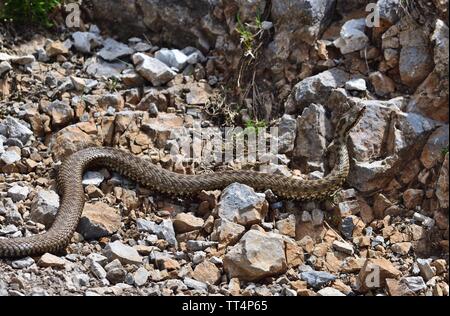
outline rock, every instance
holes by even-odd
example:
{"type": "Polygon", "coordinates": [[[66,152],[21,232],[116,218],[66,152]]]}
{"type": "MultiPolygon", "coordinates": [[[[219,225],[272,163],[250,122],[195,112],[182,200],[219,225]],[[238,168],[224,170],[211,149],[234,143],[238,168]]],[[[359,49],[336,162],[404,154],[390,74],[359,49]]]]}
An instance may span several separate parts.
{"type": "Polygon", "coordinates": [[[237,183],[233,183],[225,188],[222,192],[220,201],[217,207],[219,217],[245,226],[246,225],[258,224],[263,220],[267,213],[268,209],[268,204],[265,198],[265,194],[257,193],[252,188],[246,185],[237,183]]]}
{"type": "Polygon", "coordinates": [[[119,78],[122,72],[129,67],[122,62],[108,62],[96,57],[93,57],[86,60],[83,68],[86,73],[96,78],[101,79],[105,77],[108,78],[119,78]]]}
{"type": "Polygon", "coordinates": [[[410,28],[400,32],[400,45],[402,46],[399,59],[399,72],[402,83],[413,88],[417,87],[429,74],[433,69],[433,58],[432,53],[428,46],[429,45],[429,41],[423,29],[416,29],[410,28]]]}
{"type": "Polygon", "coordinates": [[[400,282],[405,284],[411,291],[415,292],[419,292],[428,288],[424,281],[422,277],[418,276],[411,276],[409,277],[402,278],[400,282]]]}
{"type": "Polygon", "coordinates": [[[306,271],[300,273],[300,278],[305,281],[307,282],[307,284],[315,289],[317,289],[327,284],[336,280],[336,276],[333,275],[327,272],[321,271],[306,271]]]}
{"type": "Polygon", "coordinates": [[[361,78],[357,79],[354,79],[350,80],[345,83],[345,89],[352,91],[366,91],[367,89],[365,80],[361,78]]]}
{"type": "Polygon", "coordinates": [[[412,246],[412,243],[410,242],[398,242],[400,243],[396,243],[391,246],[391,250],[397,254],[402,255],[407,255],[409,252],[412,246]]]}
{"type": "Polygon", "coordinates": [[[33,132],[26,126],[22,123],[20,122],[16,119],[8,115],[4,121],[0,123],[0,135],[2,135],[6,137],[7,138],[14,138],[18,139],[24,144],[28,143],[27,142],[33,134],[33,132]]]}
{"type": "Polygon", "coordinates": [[[53,139],[51,145],[51,150],[54,155],[56,160],[62,160],[67,157],[71,154],[78,151],[83,148],[90,146],[94,147],[101,145],[95,135],[91,135],[86,133],[82,130],[82,126],[83,122],[68,126],[62,129],[53,135],[53,139]]]}
{"type": "Polygon", "coordinates": [[[8,72],[12,69],[12,67],[7,61],[4,61],[0,62],[0,77],[4,74],[8,72]]]}
{"type": "Polygon", "coordinates": [[[342,70],[337,68],[333,68],[302,80],[294,86],[292,94],[295,100],[294,107],[289,107],[285,109],[288,114],[294,114],[299,110],[303,110],[303,107],[312,104],[310,103],[323,104],[327,101],[332,90],[345,85],[345,84],[350,78],[349,74],[342,70]]]}
{"type": "Polygon", "coordinates": [[[443,148],[448,147],[449,143],[449,125],[445,125],[438,128],[431,134],[426,143],[421,154],[420,159],[425,168],[430,169],[434,167],[442,158],[442,152],[443,148]]]}
{"type": "Polygon", "coordinates": [[[225,271],[229,274],[230,278],[238,278],[242,280],[254,281],[259,280],[265,277],[277,275],[286,271],[287,266],[284,249],[284,242],[278,235],[263,233],[256,230],[250,230],[243,236],[239,242],[228,251],[224,258],[223,263],[225,271]]]}
{"type": "Polygon", "coordinates": [[[68,54],[69,50],[67,46],[63,43],[59,41],[55,41],[46,46],[46,53],[48,57],[52,57],[60,55],[64,55],[68,54]]]}
{"type": "Polygon", "coordinates": [[[402,274],[399,270],[393,266],[391,262],[383,258],[376,259],[372,258],[368,258],[365,262],[359,273],[358,278],[358,291],[365,291],[370,289],[383,287],[386,283],[386,279],[391,278],[398,278],[402,274]]]}
{"type": "Polygon", "coordinates": [[[82,184],[85,185],[91,185],[98,186],[103,182],[105,177],[104,176],[101,172],[95,171],[87,171],[83,176],[82,184]]]}
{"type": "Polygon", "coordinates": [[[15,260],[11,262],[11,266],[15,269],[23,269],[27,268],[31,266],[35,263],[34,259],[30,257],[26,257],[21,259],[15,260]]]}
{"type": "Polygon", "coordinates": [[[441,208],[448,208],[449,206],[449,155],[448,152],[445,156],[444,162],[440,171],[438,180],[436,185],[436,189],[435,193],[439,201],[441,208]]]}
{"type": "Polygon", "coordinates": [[[137,53],[133,55],[132,59],[138,73],[143,77],[149,81],[155,86],[159,86],[164,84],[173,79],[176,73],[163,63],[157,59],[153,58],[142,53],[137,53]]]}
{"type": "Polygon", "coordinates": [[[369,79],[371,83],[374,88],[376,94],[382,97],[388,95],[396,90],[395,82],[390,78],[384,74],[379,71],[377,71],[369,74],[369,79]]]}
{"type": "Polygon", "coordinates": [[[347,296],[338,290],[332,287],[326,287],[316,292],[321,296],[347,296]]]}
{"type": "Polygon", "coordinates": [[[45,254],[41,256],[37,263],[39,267],[47,267],[64,268],[66,261],[63,259],[54,255],[49,253],[45,253],[45,254]]]}
{"type": "Polygon", "coordinates": [[[221,275],[220,271],[216,266],[216,265],[208,261],[203,261],[203,262],[197,265],[194,270],[192,276],[195,280],[205,283],[210,284],[216,284],[220,281],[221,277],[221,275]]]}
{"type": "Polygon", "coordinates": [[[158,236],[158,238],[164,239],[171,245],[177,247],[178,243],[176,237],[175,232],[172,221],[168,219],[162,221],[158,226],[156,223],[141,219],[137,219],[136,224],[137,222],[137,227],[139,231],[145,231],[149,232],[158,236]]]}
{"type": "Polygon", "coordinates": [[[334,41],[334,45],[339,48],[342,54],[347,54],[353,52],[358,51],[364,48],[368,45],[369,41],[368,37],[366,36],[364,32],[366,25],[365,19],[352,19],[345,22],[341,29],[340,33],[340,37],[334,41]]]}
{"type": "Polygon", "coordinates": [[[145,268],[141,267],[134,273],[134,283],[138,286],[142,286],[147,282],[149,275],[149,273],[145,268]]]}
{"type": "Polygon", "coordinates": [[[35,198],[33,199],[30,211],[30,216],[31,220],[44,224],[47,228],[51,226],[57,213],[59,206],[59,197],[57,193],[53,191],[49,190],[39,190],[35,198]]]}
{"type": "Polygon", "coordinates": [[[122,111],[124,107],[125,103],[123,98],[121,94],[119,93],[110,93],[102,96],[98,101],[99,106],[103,109],[107,109],[110,107],[114,108],[117,111],[122,111]]]}
{"type": "Polygon", "coordinates": [[[206,104],[209,100],[209,98],[213,96],[212,91],[210,87],[207,83],[199,82],[201,83],[190,84],[189,87],[189,91],[186,95],[186,100],[187,104],[193,105],[197,105],[206,104]]]}
{"type": "Polygon", "coordinates": [[[51,116],[52,121],[52,125],[56,127],[60,127],[65,126],[71,123],[74,117],[74,112],[72,108],[68,102],[56,100],[49,104],[45,112],[51,116]]]}
{"type": "Polygon", "coordinates": [[[426,259],[418,258],[417,261],[416,261],[420,270],[420,272],[423,278],[427,281],[428,281],[435,276],[435,271],[431,265],[431,259],[426,259]]]}
{"type": "Polygon", "coordinates": [[[191,214],[185,213],[180,213],[175,216],[175,217],[173,221],[173,226],[175,230],[175,232],[179,234],[189,232],[194,230],[198,230],[202,228],[204,224],[204,220],[195,216],[191,214]]]}
{"type": "Polygon", "coordinates": [[[294,146],[296,134],[296,127],[297,125],[296,120],[292,115],[284,114],[281,118],[278,128],[279,128],[278,151],[280,154],[284,154],[290,152],[294,149],[294,146]]]}
{"type": "MultiPolygon", "coordinates": [[[[312,104],[303,110],[302,115],[297,118],[297,132],[296,143],[294,149],[294,157],[300,161],[305,161],[318,164],[322,162],[323,157],[326,147],[326,124],[327,122],[325,114],[325,110],[322,105],[312,104]]],[[[310,171],[314,170],[307,170],[310,171]]]]}
{"type": "Polygon", "coordinates": [[[395,279],[391,279],[390,278],[386,279],[386,287],[390,296],[414,296],[414,292],[413,292],[409,289],[405,283],[395,279]]]}
{"type": "Polygon", "coordinates": [[[177,71],[182,71],[186,65],[188,60],[188,57],[181,51],[177,49],[170,49],[163,48],[155,53],[154,57],[159,60],[165,64],[169,67],[173,67],[177,69],[179,70],[177,71]]]}
{"type": "Polygon", "coordinates": [[[134,53],[134,50],[129,47],[126,45],[115,40],[111,38],[107,38],[103,43],[103,47],[97,54],[105,60],[109,61],[113,61],[118,58],[130,55],[134,53]]]}
{"type": "Polygon", "coordinates": [[[123,264],[142,264],[142,258],[135,249],[129,246],[124,244],[118,240],[107,244],[103,251],[104,254],[108,259],[110,261],[117,259],[123,264]]]}
{"type": "Polygon", "coordinates": [[[424,193],[423,190],[417,189],[407,189],[403,194],[403,201],[405,206],[409,209],[414,209],[416,206],[421,205],[424,193]]]}
{"type": "Polygon", "coordinates": [[[10,61],[15,64],[22,65],[27,65],[32,63],[36,60],[34,56],[32,55],[25,55],[21,56],[11,56],[10,61]]]}
{"type": "Polygon", "coordinates": [[[115,209],[102,202],[97,202],[93,204],[89,203],[85,204],[83,211],[77,230],[86,239],[100,239],[98,238],[109,236],[116,232],[121,226],[121,217],[115,209]]]}
{"type": "Polygon", "coordinates": [[[200,291],[207,291],[208,289],[208,288],[207,284],[204,283],[193,279],[189,277],[185,277],[183,281],[184,283],[188,288],[200,291]]]}
{"type": "Polygon", "coordinates": [[[238,241],[245,231],[245,227],[239,224],[230,221],[224,218],[218,218],[214,223],[214,229],[211,235],[211,240],[216,241],[222,244],[227,245],[234,245],[238,241]]]}
{"type": "Polygon", "coordinates": [[[1,161],[6,165],[11,165],[18,161],[20,161],[21,157],[21,156],[14,151],[7,151],[0,155],[0,157],[1,161]]]}
{"type": "Polygon", "coordinates": [[[101,41],[100,37],[97,35],[93,33],[89,32],[76,32],[72,34],[73,41],[74,40],[73,44],[75,48],[79,51],[83,53],[90,53],[92,48],[96,47],[96,46],[100,45],[101,41]]]}
{"type": "Polygon", "coordinates": [[[192,251],[197,251],[204,250],[210,247],[215,246],[219,243],[212,241],[188,240],[186,243],[187,248],[192,251]]]}
{"type": "Polygon", "coordinates": [[[89,267],[91,272],[100,280],[104,279],[107,277],[107,273],[103,267],[98,262],[92,261],[91,262],[89,267]]]}
{"type": "Polygon", "coordinates": [[[353,246],[348,243],[336,240],[334,241],[333,241],[332,245],[335,250],[345,253],[349,255],[353,255],[354,251],[353,246]]]}
{"type": "Polygon", "coordinates": [[[295,215],[291,214],[286,219],[280,220],[276,222],[276,228],[279,230],[280,234],[286,235],[290,237],[295,238],[296,234],[296,220],[295,215]]]}
{"type": "Polygon", "coordinates": [[[121,268],[115,268],[108,270],[106,276],[107,280],[113,284],[123,283],[125,280],[127,273],[125,269],[121,268]]]}
{"type": "Polygon", "coordinates": [[[17,185],[12,186],[7,192],[7,196],[12,198],[11,199],[15,202],[18,202],[26,199],[27,198],[29,193],[30,193],[30,189],[28,187],[17,185]]]}

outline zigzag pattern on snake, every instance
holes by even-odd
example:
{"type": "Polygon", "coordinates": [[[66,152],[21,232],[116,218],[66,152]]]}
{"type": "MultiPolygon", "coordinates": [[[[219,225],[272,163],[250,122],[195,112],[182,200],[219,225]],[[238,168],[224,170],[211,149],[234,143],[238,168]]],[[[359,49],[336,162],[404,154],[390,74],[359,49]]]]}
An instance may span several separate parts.
{"type": "Polygon", "coordinates": [[[61,165],[57,179],[58,188],[61,198],[60,207],[54,222],[47,232],[29,237],[11,238],[0,239],[0,257],[19,257],[59,251],[67,246],[77,226],[83,210],[85,199],[82,178],[85,170],[94,166],[99,167],[106,167],[123,175],[148,188],[173,195],[192,195],[204,190],[210,190],[221,189],[232,183],[236,182],[248,185],[257,190],[270,189],[280,197],[304,200],[324,198],[332,194],[342,186],[349,172],[349,160],[347,148],[347,137],[350,130],[360,119],[364,110],[355,107],[342,116],[337,124],[333,146],[336,156],[336,162],[331,172],[323,178],[318,180],[303,180],[280,175],[268,174],[251,171],[228,171],[209,174],[191,175],[178,174],[161,168],[153,164],[149,160],[139,158],[129,153],[111,148],[86,148],[71,155],[61,165]]]}

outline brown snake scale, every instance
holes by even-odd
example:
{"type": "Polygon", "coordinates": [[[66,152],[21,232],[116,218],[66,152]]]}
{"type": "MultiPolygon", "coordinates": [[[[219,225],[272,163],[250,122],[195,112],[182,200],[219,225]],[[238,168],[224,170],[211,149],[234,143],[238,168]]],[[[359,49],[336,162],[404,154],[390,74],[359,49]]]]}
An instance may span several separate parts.
{"type": "Polygon", "coordinates": [[[324,198],[332,194],[342,186],[349,172],[349,158],[346,144],[348,132],[360,119],[364,109],[353,108],[341,117],[337,125],[334,146],[336,157],[336,162],[331,172],[323,178],[318,180],[307,180],[292,178],[280,175],[269,174],[252,171],[228,171],[209,174],[189,175],[178,174],[161,168],[153,164],[147,159],[142,159],[121,150],[110,148],[86,148],[71,155],[61,165],[58,174],[57,181],[59,193],[61,197],[60,206],[55,221],[47,232],[29,237],[11,238],[0,238],[0,257],[19,257],[59,251],[67,246],[77,226],[83,210],[85,199],[82,178],[85,170],[92,167],[106,167],[123,175],[148,188],[173,195],[192,195],[204,190],[210,190],[221,189],[232,183],[236,182],[248,185],[257,190],[271,189],[274,193],[281,197],[303,200],[324,198]]]}

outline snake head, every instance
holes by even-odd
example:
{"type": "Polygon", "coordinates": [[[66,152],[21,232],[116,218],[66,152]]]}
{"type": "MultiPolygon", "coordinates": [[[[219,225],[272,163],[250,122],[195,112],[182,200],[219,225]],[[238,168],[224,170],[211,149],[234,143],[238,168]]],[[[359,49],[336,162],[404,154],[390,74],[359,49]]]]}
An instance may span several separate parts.
{"type": "Polygon", "coordinates": [[[336,126],[336,133],[338,133],[338,136],[346,136],[354,126],[356,126],[362,117],[366,109],[366,106],[360,107],[355,106],[351,108],[350,108],[339,120],[336,126]]]}

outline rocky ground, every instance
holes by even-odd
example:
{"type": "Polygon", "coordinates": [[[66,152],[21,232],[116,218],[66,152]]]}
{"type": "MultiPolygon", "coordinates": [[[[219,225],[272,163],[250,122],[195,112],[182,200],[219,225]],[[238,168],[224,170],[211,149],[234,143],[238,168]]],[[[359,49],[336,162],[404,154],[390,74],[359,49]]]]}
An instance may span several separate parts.
{"type": "MultiPolygon", "coordinates": [[[[324,152],[332,140],[337,117],[351,105],[366,105],[366,114],[350,134],[351,171],[345,187],[327,201],[302,203],[278,198],[269,191],[259,192],[237,182],[220,191],[204,192],[187,200],[153,193],[106,169],[88,171],[83,179],[87,201],[78,229],[64,253],[0,261],[0,295],[287,295],[291,296],[402,295],[449,296],[448,271],[448,26],[436,15],[430,25],[413,24],[408,16],[398,17],[394,1],[377,1],[382,9],[382,27],[366,29],[360,10],[347,14],[342,0],[333,8],[318,6],[320,19],[312,21],[316,27],[303,28],[300,36],[309,40],[295,43],[289,19],[281,20],[283,10],[300,15],[308,9],[283,7],[285,0],[272,3],[272,20],[262,23],[273,39],[259,58],[267,61],[264,80],[271,80],[281,107],[265,101],[262,116],[279,128],[279,164],[245,164],[235,160],[225,166],[182,160],[186,135],[178,131],[195,126],[209,127],[236,116],[241,123],[256,117],[254,99],[246,99],[247,108],[235,110],[217,106],[226,101],[222,88],[231,76],[223,65],[229,63],[231,72],[239,67],[234,56],[242,53],[222,22],[232,24],[226,3],[205,14],[201,26],[210,30],[203,42],[182,46],[189,34],[171,42],[180,49],[157,47],[157,35],[114,39],[108,30],[87,22],[78,30],[66,29],[21,36],[1,28],[0,47],[0,238],[11,238],[41,233],[51,225],[59,205],[54,178],[61,160],[81,147],[104,145],[123,149],[172,171],[190,174],[226,169],[252,169],[311,179],[322,178],[330,168],[324,152]],[[380,282],[367,282],[376,270],[380,282]],[[215,108],[223,121],[208,114],[215,108]],[[209,43],[215,34],[215,47],[209,43]]],[[[256,9],[239,3],[243,19],[254,14],[256,9]]],[[[167,30],[178,31],[167,27],[160,35],[168,42],[167,30]]]]}

